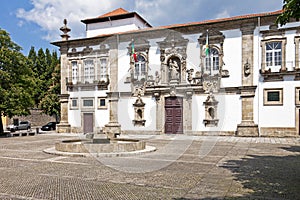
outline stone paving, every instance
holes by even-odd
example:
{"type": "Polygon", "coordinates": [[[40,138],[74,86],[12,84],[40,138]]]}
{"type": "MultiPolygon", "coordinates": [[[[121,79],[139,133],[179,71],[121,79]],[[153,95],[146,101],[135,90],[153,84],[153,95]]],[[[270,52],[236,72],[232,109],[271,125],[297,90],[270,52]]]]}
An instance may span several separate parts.
{"type": "Polygon", "coordinates": [[[110,158],[92,157],[80,157],[58,156],[44,153],[43,150],[54,146],[55,142],[75,136],[68,134],[60,134],[51,133],[33,136],[0,138],[0,199],[88,199],[198,199],[300,199],[300,138],[248,138],[226,137],[160,136],[138,135],[133,136],[143,138],[148,144],[157,148],[156,152],[130,157],[114,157],[110,158]]]}

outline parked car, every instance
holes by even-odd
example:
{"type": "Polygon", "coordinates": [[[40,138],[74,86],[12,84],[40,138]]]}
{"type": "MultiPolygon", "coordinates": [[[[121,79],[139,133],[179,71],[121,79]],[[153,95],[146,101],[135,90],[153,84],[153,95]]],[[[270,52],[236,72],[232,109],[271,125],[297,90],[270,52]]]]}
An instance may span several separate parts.
{"type": "Polygon", "coordinates": [[[28,121],[20,121],[18,125],[9,125],[7,129],[12,132],[19,130],[29,130],[31,127],[31,123],[28,121]]]}
{"type": "Polygon", "coordinates": [[[50,122],[45,125],[41,127],[41,130],[45,131],[49,131],[57,129],[56,128],[56,126],[57,122],[50,122]]]}

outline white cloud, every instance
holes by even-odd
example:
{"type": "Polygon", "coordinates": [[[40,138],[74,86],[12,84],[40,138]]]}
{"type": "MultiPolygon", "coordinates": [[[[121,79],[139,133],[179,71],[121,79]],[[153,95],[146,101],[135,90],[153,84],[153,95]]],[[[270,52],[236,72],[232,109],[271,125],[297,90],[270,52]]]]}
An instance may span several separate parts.
{"type": "Polygon", "coordinates": [[[72,39],[85,36],[85,29],[84,24],[79,21],[83,19],[96,17],[103,14],[111,11],[117,8],[121,7],[131,12],[135,11],[142,15],[148,22],[154,26],[166,25],[180,23],[184,23],[203,20],[228,17],[245,14],[277,10],[282,8],[281,2],[268,0],[269,1],[254,0],[250,1],[230,0],[216,0],[214,1],[208,0],[129,0],[72,0],[30,0],[33,7],[32,9],[28,10],[21,8],[17,11],[17,17],[20,19],[19,26],[26,26],[26,23],[32,23],[38,25],[45,33],[42,37],[48,41],[60,40],[60,33],[59,29],[63,24],[63,19],[68,19],[68,25],[72,30],[70,34],[72,39]]]}
{"type": "Polygon", "coordinates": [[[24,25],[23,21],[36,24],[41,27],[45,34],[43,37],[45,40],[52,41],[60,39],[59,35],[62,33],[58,30],[63,24],[63,19],[68,19],[68,25],[72,30],[70,34],[72,38],[75,38],[84,36],[84,24],[80,22],[80,20],[93,17],[96,17],[117,8],[121,5],[118,0],[103,1],[95,0],[84,0],[86,1],[78,0],[67,1],[65,0],[32,0],[31,2],[34,7],[30,10],[25,10],[22,8],[18,9],[16,16],[21,19],[20,24],[24,25]]]}
{"type": "Polygon", "coordinates": [[[219,13],[214,17],[217,19],[230,17],[230,15],[228,11],[229,10],[223,10],[223,11],[219,13]]]}

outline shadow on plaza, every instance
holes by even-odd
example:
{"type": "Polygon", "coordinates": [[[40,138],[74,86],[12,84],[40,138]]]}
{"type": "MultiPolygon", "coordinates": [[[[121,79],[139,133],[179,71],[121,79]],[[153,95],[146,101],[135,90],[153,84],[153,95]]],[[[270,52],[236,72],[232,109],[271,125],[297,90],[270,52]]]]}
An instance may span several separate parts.
{"type": "MultiPolygon", "coordinates": [[[[224,197],[204,198],[198,198],[202,200],[225,199],[292,199],[290,200],[300,199],[300,155],[276,156],[267,156],[249,155],[248,157],[240,160],[228,160],[222,167],[231,171],[234,177],[234,181],[239,182],[243,187],[245,189],[252,191],[246,195],[236,197],[233,191],[229,191],[225,198],[224,197]]],[[[281,149],[292,152],[300,152],[300,146],[293,146],[288,148],[286,147],[281,148],[281,149]]],[[[189,199],[181,198],[181,200],[187,200],[189,199]]]]}
{"type": "MultiPolygon", "coordinates": [[[[223,167],[229,170],[233,173],[235,177],[235,181],[239,182],[244,186],[242,187],[253,191],[251,194],[240,197],[228,197],[225,199],[289,199],[293,200],[296,199],[300,199],[300,175],[300,155],[276,156],[265,156],[251,155],[246,158],[239,160],[230,160],[225,163],[223,167]]],[[[300,152],[300,146],[293,146],[291,147],[283,147],[282,149],[287,151],[294,152],[300,152]]]]}

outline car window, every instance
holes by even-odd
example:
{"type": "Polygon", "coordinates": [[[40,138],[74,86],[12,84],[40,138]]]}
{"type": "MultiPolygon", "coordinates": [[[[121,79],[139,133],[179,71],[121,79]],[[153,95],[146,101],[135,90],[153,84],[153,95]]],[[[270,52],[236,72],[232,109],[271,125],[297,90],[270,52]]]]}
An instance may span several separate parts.
{"type": "Polygon", "coordinates": [[[20,122],[20,124],[28,124],[28,122],[20,122]]]}

